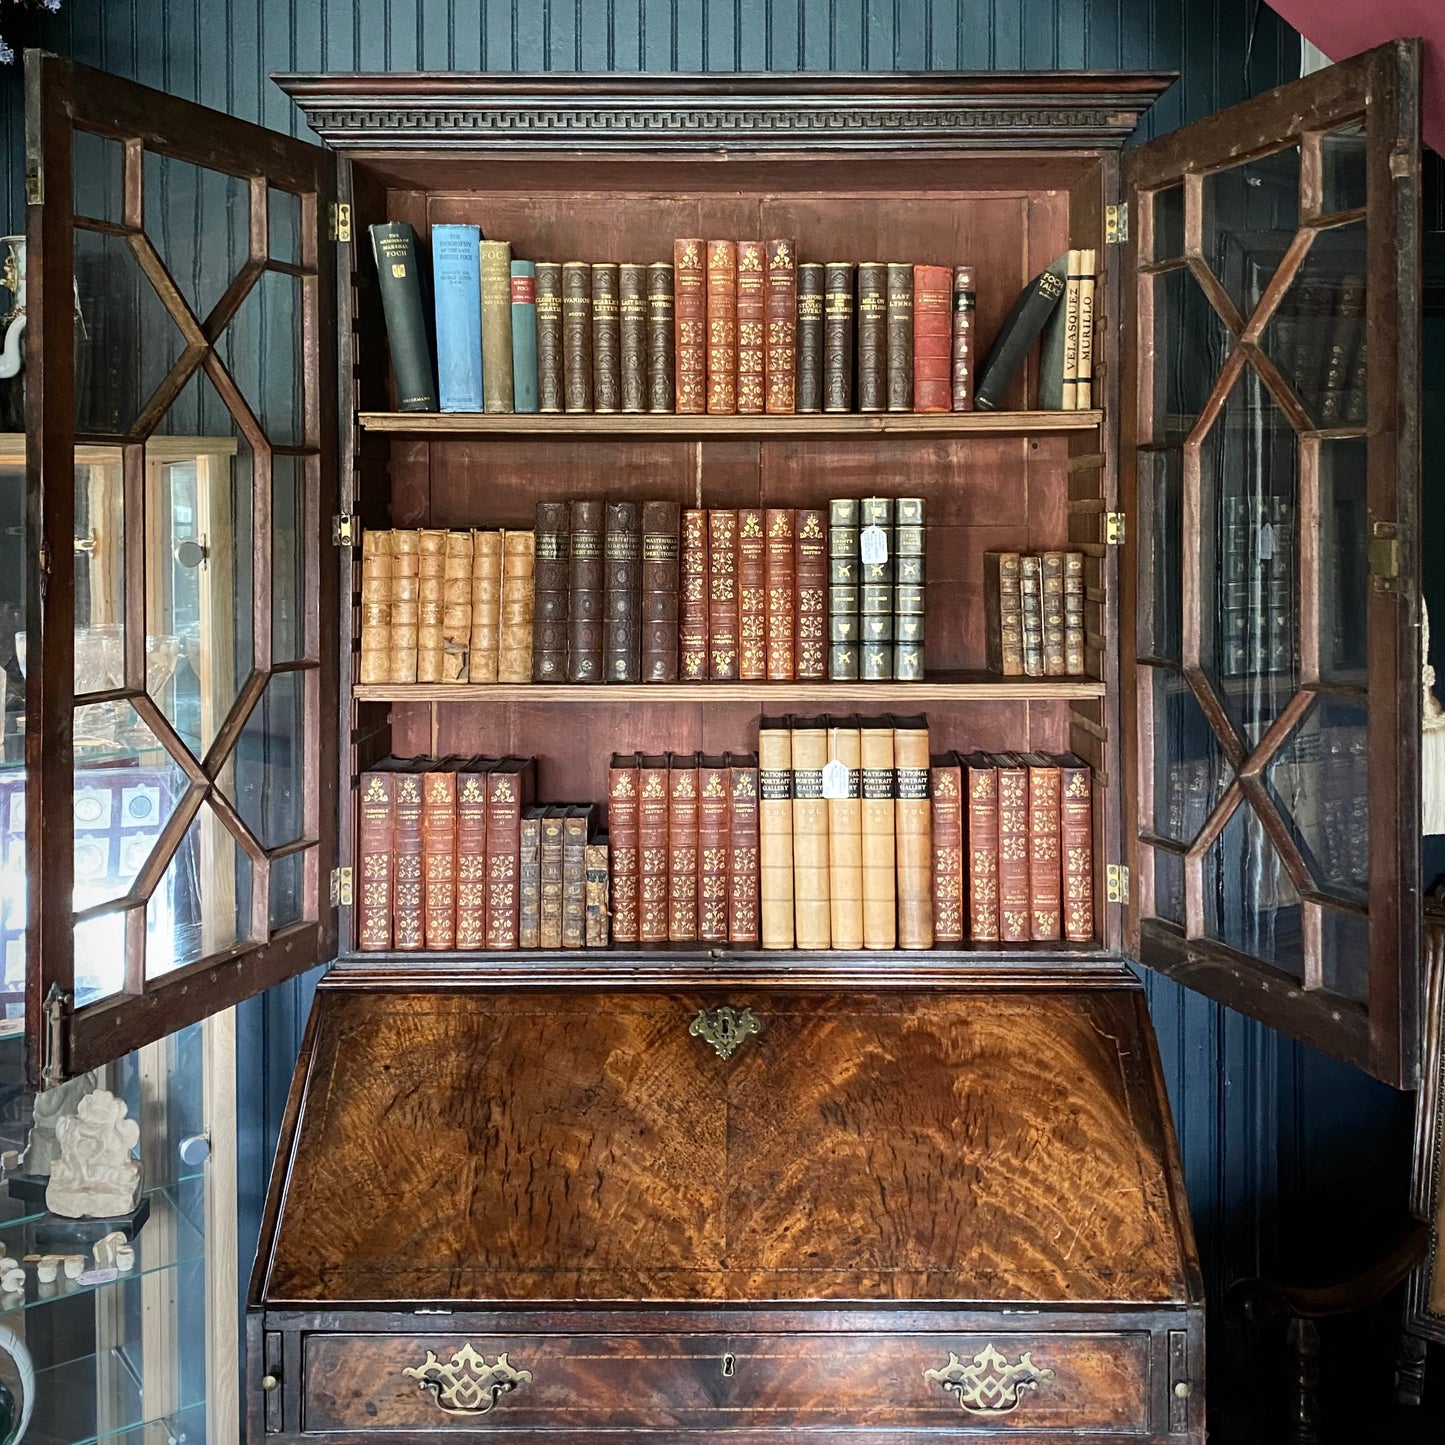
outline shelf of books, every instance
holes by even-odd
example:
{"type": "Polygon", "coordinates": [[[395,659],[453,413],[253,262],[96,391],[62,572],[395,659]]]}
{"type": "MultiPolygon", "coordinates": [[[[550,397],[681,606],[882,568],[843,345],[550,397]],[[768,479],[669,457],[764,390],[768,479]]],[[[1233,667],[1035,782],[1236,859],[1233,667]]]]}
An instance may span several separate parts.
{"type": "Polygon", "coordinates": [[[847,703],[885,706],[929,700],[984,701],[1065,700],[1104,697],[1105,683],[1091,678],[1005,678],[984,674],[945,674],[904,683],[772,682],[621,684],[473,684],[467,683],[357,684],[352,695],[359,701],[438,703],[606,703],[693,702],[699,704],[751,701],[766,705],[803,702],[818,706],[847,703]]]}

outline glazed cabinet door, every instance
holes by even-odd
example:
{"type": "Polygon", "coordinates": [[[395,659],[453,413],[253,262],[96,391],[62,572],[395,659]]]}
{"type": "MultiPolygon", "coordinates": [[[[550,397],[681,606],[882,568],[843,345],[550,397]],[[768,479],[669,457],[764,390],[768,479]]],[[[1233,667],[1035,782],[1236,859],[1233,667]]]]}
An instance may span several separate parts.
{"type": "Polygon", "coordinates": [[[1419,567],[1418,43],[1400,40],[1139,147],[1129,158],[1121,473],[1133,558],[1125,558],[1122,638],[1131,876],[1129,952],[1203,992],[1400,1086],[1414,1080],[1419,958],[1419,753],[1421,690],[1419,567]]]}
{"type": "Polygon", "coordinates": [[[335,506],[333,268],[327,223],[335,170],[326,151],[50,56],[27,54],[28,323],[24,364],[29,535],[36,539],[22,648],[26,801],[21,896],[27,900],[26,1013],[31,1074],[49,1084],[132,1050],[330,956],[335,928],[328,887],[335,834],[336,554],[324,532],[335,506]]]}

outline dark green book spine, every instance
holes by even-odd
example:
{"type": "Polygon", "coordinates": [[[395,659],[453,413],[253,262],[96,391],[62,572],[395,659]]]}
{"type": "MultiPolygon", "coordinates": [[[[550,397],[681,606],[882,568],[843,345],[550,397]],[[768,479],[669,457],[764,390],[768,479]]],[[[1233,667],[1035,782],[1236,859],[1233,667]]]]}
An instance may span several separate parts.
{"type": "Polygon", "coordinates": [[[370,228],[390,348],[397,406],[400,411],[437,411],[438,405],[432,347],[414,229],[407,222],[373,224],[370,228]]]}
{"type": "Polygon", "coordinates": [[[1026,286],[1012,307],[979,371],[974,405],[980,410],[999,410],[1012,380],[1021,368],[1040,332],[1065,293],[1065,281],[1051,270],[1045,270],[1026,286]]]}
{"type": "Polygon", "coordinates": [[[510,266],[514,409],[518,413],[536,413],[538,409],[537,321],[535,266],[532,261],[514,260],[510,266]]]}

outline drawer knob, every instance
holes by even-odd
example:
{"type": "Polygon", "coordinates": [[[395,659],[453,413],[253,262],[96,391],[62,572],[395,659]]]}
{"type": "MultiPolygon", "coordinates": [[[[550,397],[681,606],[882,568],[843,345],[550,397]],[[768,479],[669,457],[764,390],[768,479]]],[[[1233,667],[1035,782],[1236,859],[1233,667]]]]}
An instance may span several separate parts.
{"type": "Polygon", "coordinates": [[[1016,1363],[1012,1363],[990,1342],[968,1363],[961,1362],[956,1354],[950,1351],[949,1362],[942,1367],[926,1369],[923,1373],[925,1379],[956,1395],[961,1408],[968,1413],[993,1417],[1009,1414],[1019,1406],[1024,1391],[1031,1390],[1053,1379],[1054,1371],[1033,1365],[1029,1352],[1024,1352],[1016,1363]]]}
{"type": "Polygon", "coordinates": [[[498,1404],[502,1396],[533,1380],[531,1371],[510,1367],[506,1353],[499,1354],[494,1364],[490,1364],[465,1343],[445,1364],[430,1349],[422,1366],[403,1368],[402,1374],[416,1380],[419,1388],[430,1393],[438,1408],[449,1415],[468,1417],[487,1414],[498,1404]]]}
{"type": "Polygon", "coordinates": [[[273,1391],[279,1386],[279,1378],[274,1374],[269,1374],[264,1375],[261,1381],[262,1390],[269,1393],[273,1391]]]}

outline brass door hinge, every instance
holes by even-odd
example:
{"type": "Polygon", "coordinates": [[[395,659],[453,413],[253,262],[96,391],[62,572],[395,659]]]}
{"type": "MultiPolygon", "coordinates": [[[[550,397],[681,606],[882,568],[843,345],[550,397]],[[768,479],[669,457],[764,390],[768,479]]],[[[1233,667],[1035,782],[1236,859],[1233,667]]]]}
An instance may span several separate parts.
{"type": "Polygon", "coordinates": [[[1115,205],[1107,205],[1105,216],[1106,233],[1105,238],[1106,245],[1120,244],[1129,241],[1129,208],[1127,202],[1115,205]]]}
{"type": "Polygon", "coordinates": [[[1400,529],[1397,523],[1376,521],[1371,524],[1368,552],[1369,571],[1374,587],[1381,591],[1397,591],[1400,585],[1401,559],[1401,546],[1400,529]]]}
{"type": "Polygon", "coordinates": [[[28,205],[40,205],[44,203],[44,175],[43,170],[38,161],[33,166],[27,168],[25,185],[26,195],[26,201],[28,205]]]}
{"type": "Polygon", "coordinates": [[[333,516],[332,536],[333,544],[338,547],[354,547],[357,543],[359,531],[356,517],[352,514],[337,514],[333,516]]]}
{"type": "Polygon", "coordinates": [[[1127,904],[1129,900],[1129,868],[1125,865],[1111,864],[1106,867],[1106,902],[1127,904]]]}
{"type": "Polygon", "coordinates": [[[332,870],[330,876],[330,898],[332,907],[351,906],[353,901],[353,871],[351,867],[339,867],[332,870]]]}
{"type": "Polygon", "coordinates": [[[1108,546],[1123,546],[1126,539],[1126,519],[1124,513],[1115,511],[1105,512],[1105,541],[1108,546]]]}
{"type": "Polygon", "coordinates": [[[330,237],[333,242],[348,243],[352,240],[351,217],[351,205],[347,203],[333,203],[330,207],[330,237]]]}
{"type": "Polygon", "coordinates": [[[42,1087],[47,1088],[57,1085],[65,1079],[65,1019],[73,1005],[73,993],[62,991],[57,983],[52,983],[43,1005],[45,1023],[42,1050],[41,1073],[42,1087]]]}

